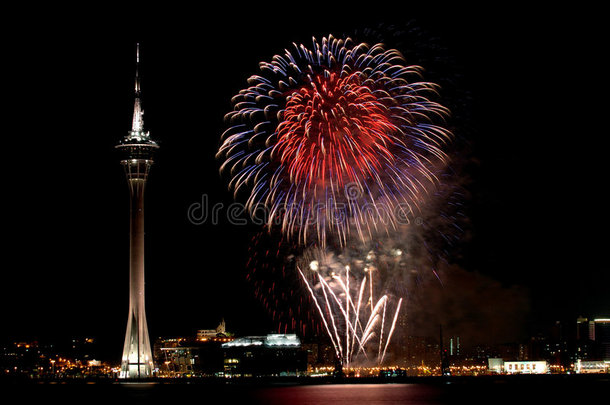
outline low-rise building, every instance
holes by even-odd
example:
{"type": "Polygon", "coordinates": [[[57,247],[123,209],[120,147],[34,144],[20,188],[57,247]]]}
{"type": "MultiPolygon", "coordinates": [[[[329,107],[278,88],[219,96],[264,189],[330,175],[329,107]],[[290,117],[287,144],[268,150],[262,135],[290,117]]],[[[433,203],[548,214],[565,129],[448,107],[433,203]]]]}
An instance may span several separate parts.
{"type": "Polygon", "coordinates": [[[224,319],[216,329],[207,329],[198,330],[196,337],[160,338],[154,343],[154,354],[159,375],[165,377],[213,376],[223,372],[224,366],[224,358],[221,344],[234,340],[230,333],[226,332],[224,319]]]}
{"type": "Polygon", "coordinates": [[[250,336],[239,338],[233,341],[222,344],[224,355],[224,373],[228,376],[292,376],[304,374],[307,370],[307,351],[302,348],[300,340],[295,334],[269,334],[265,336],[250,336]]]}
{"type": "Polygon", "coordinates": [[[574,365],[574,372],[581,374],[602,373],[606,373],[610,371],[610,361],[588,361],[578,359],[574,365]]]}
{"type": "Polygon", "coordinates": [[[549,367],[547,361],[508,361],[504,363],[504,372],[510,374],[544,374],[549,372],[549,367]]]}
{"type": "Polygon", "coordinates": [[[499,374],[545,374],[550,372],[548,362],[543,360],[539,361],[505,361],[501,358],[488,358],[488,368],[489,372],[499,374]]]}

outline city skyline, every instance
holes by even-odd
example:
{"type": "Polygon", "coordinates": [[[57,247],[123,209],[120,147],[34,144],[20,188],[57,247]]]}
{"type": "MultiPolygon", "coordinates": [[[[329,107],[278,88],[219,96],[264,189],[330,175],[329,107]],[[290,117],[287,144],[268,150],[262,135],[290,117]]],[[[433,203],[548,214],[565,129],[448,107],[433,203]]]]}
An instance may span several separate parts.
{"type": "MultiPolygon", "coordinates": [[[[203,33],[193,27],[166,35],[151,32],[114,39],[95,37],[91,28],[81,37],[53,33],[50,38],[39,38],[35,55],[28,53],[25,40],[14,43],[15,83],[11,87],[13,120],[28,123],[28,148],[33,162],[8,180],[9,206],[8,231],[13,235],[8,251],[19,267],[8,273],[3,305],[7,310],[5,338],[97,335],[121,345],[128,294],[126,286],[127,236],[125,206],[128,200],[112,146],[132,118],[133,47],[138,39],[143,49],[142,81],[148,130],[154,131],[162,147],[150,186],[148,211],[153,218],[147,224],[147,308],[151,336],[176,335],[213,325],[223,318],[249,335],[269,331],[273,327],[266,312],[254,297],[244,269],[251,238],[260,230],[256,225],[233,225],[222,215],[217,223],[194,224],[188,217],[189,208],[207,196],[211,204],[232,204],[214,157],[230,99],[261,60],[266,60],[291,42],[330,32],[345,33],[379,23],[359,20],[337,24],[331,18],[319,20],[315,26],[283,27],[281,37],[269,26],[245,42],[249,29],[237,24],[219,36],[205,26],[203,33]],[[33,119],[21,109],[29,96],[37,94],[39,112],[33,119]],[[87,161],[73,158],[73,148],[65,148],[65,139],[87,154],[87,161]],[[25,186],[24,179],[39,176],[35,189],[25,186]],[[53,136],[37,138],[47,130],[53,136]]],[[[595,38],[582,31],[576,41],[561,31],[562,24],[538,21],[545,15],[524,16],[518,33],[510,30],[518,12],[484,21],[464,13],[465,25],[443,14],[438,19],[414,15],[418,27],[437,36],[459,63],[459,86],[469,94],[469,117],[460,121],[470,127],[457,129],[472,146],[467,200],[468,234],[460,253],[457,285],[466,290],[474,286],[525,302],[523,324],[580,316],[609,317],[610,309],[606,292],[609,281],[602,249],[604,238],[594,231],[605,226],[601,200],[594,198],[592,190],[601,190],[602,151],[595,147],[601,124],[596,121],[596,107],[592,105],[588,122],[565,120],[563,112],[579,100],[595,103],[586,87],[573,85],[570,97],[565,96],[565,55],[585,56],[569,75],[574,84],[592,75],[599,81],[595,38]],[[593,144],[580,156],[573,133],[593,144]]],[[[476,296],[455,295],[478,305],[476,296]]],[[[12,138],[9,147],[24,141],[12,138]]],[[[494,309],[502,303],[487,303],[494,309]]]]}
{"type": "MultiPolygon", "coordinates": [[[[441,343],[438,338],[423,336],[408,336],[392,348],[386,361],[376,364],[359,361],[343,367],[346,377],[383,377],[382,370],[389,372],[386,376],[423,376],[438,375],[469,376],[520,373],[546,374],[597,373],[607,372],[610,359],[610,319],[590,319],[579,317],[576,321],[565,323],[557,322],[543,334],[538,334],[522,341],[497,344],[480,344],[464,347],[459,336],[444,336],[441,343]]],[[[318,340],[302,339],[296,334],[268,333],[263,335],[236,336],[226,328],[226,324],[223,320],[216,329],[199,329],[195,335],[154,338],[154,376],[162,378],[191,377],[225,377],[251,375],[263,376],[284,373],[306,376],[322,376],[337,371],[335,354],[331,343],[318,340]],[[256,350],[255,361],[252,355],[252,350],[256,350]]],[[[124,378],[120,363],[115,356],[108,356],[104,349],[107,343],[90,337],[75,337],[61,341],[21,341],[3,344],[0,356],[5,373],[13,375],[28,375],[32,378],[84,378],[99,377],[124,378]]]]}

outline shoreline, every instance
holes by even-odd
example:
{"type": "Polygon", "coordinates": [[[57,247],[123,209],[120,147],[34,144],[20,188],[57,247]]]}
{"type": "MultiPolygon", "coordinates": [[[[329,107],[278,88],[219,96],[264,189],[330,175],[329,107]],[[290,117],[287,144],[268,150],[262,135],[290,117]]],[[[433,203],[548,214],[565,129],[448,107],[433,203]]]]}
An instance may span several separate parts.
{"type": "Polygon", "coordinates": [[[530,374],[506,375],[454,376],[413,376],[391,377],[312,377],[308,376],[296,377],[235,377],[231,378],[221,377],[160,378],[139,379],[119,379],[103,377],[68,378],[35,378],[16,376],[0,376],[0,385],[131,385],[206,385],[267,386],[272,387],[277,386],[351,384],[355,385],[366,384],[429,384],[433,385],[444,384],[504,384],[515,383],[519,384],[574,383],[589,383],[610,384],[610,374],[530,374]]]}

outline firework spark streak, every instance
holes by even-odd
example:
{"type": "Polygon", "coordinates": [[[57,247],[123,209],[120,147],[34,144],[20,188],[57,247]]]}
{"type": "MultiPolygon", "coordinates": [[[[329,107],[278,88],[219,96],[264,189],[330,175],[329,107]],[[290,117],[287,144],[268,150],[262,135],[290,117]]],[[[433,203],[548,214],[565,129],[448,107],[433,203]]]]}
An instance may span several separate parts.
{"type": "Polygon", "coordinates": [[[367,276],[358,281],[350,271],[349,265],[345,266],[343,275],[333,271],[328,274],[323,274],[316,261],[312,261],[309,266],[311,271],[316,274],[312,277],[307,277],[301,268],[296,267],[308,290],[319,313],[327,333],[331,340],[336,355],[342,362],[344,366],[349,367],[357,356],[361,354],[365,359],[369,359],[368,343],[378,336],[375,363],[382,364],[396,324],[402,303],[402,297],[398,302],[395,310],[391,327],[386,333],[384,342],[385,318],[390,297],[384,294],[370,310],[367,305],[361,306],[363,299],[373,301],[372,295],[366,298],[363,294],[366,289],[367,276]],[[350,289],[350,278],[354,289],[350,289]]]}
{"type": "Polygon", "coordinates": [[[222,161],[221,172],[228,172],[231,178],[229,185],[236,195],[245,193],[247,207],[251,214],[262,206],[267,210],[267,226],[279,225],[285,234],[301,242],[316,241],[323,245],[330,234],[343,243],[354,233],[363,239],[381,228],[391,227],[418,208],[431,185],[437,181],[437,169],[448,159],[443,148],[451,138],[451,133],[442,126],[449,110],[430,99],[436,95],[437,85],[421,80],[421,67],[406,64],[399,52],[380,45],[355,44],[350,38],[343,40],[330,36],[319,41],[314,38],[311,48],[296,44],[271,60],[259,64],[260,72],[248,79],[248,86],[232,98],[233,110],[225,116],[229,126],[223,135],[217,155],[222,161]]]}

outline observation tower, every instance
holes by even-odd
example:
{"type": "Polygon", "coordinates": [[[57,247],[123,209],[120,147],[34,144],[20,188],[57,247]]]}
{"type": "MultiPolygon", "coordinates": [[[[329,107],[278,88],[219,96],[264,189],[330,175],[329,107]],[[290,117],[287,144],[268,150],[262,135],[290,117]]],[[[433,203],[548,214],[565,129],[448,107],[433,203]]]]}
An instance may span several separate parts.
{"type": "Polygon", "coordinates": [[[144,192],[149,170],[153,163],[153,154],[159,146],[150,137],[150,133],[144,130],[143,113],[140,97],[139,58],[139,44],[136,44],[135,98],[132,128],[116,147],[121,154],[121,163],[125,172],[130,194],[130,243],[129,278],[130,282],[129,293],[129,312],[124,347],[121,362],[120,378],[147,378],[152,376],[153,360],[145,312],[144,253],[144,192]]]}

